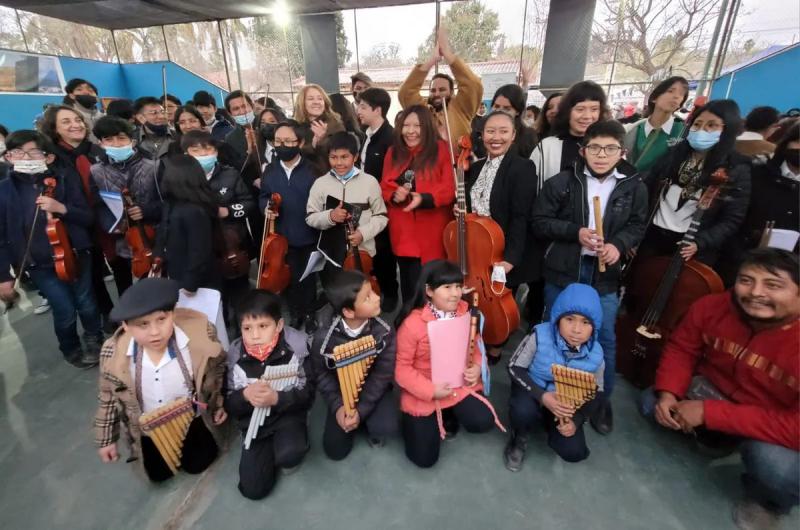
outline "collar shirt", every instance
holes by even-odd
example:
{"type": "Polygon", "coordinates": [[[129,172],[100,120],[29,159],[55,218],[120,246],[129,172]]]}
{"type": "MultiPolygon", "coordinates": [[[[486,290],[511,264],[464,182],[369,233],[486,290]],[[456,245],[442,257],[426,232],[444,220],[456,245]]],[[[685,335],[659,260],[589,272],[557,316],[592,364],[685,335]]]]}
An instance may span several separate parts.
{"type": "MultiPolygon", "coordinates": [[[[610,196],[614,189],[618,180],[625,178],[625,175],[619,173],[616,169],[601,181],[595,177],[589,172],[588,168],[584,168],[584,173],[586,177],[586,196],[588,216],[588,228],[595,231],[597,228],[595,221],[593,199],[596,195],[600,197],[601,211],[604,218],[606,209],[610,196]]],[[[587,255],[596,256],[596,252],[581,247],[581,255],[587,255]]]]}
{"type": "Polygon", "coordinates": [[[291,178],[291,175],[294,169],[298,167],[299,163],[299,161],[291,167],[287,166],[285,162],[281,160],[280,164],[286,173],[287,179],[288,182],[291,178]]]}
{"type": "MultiPolygon", "coordinates": [[[[176,346],[179,352],[171,352],[167,349],[158,364],[154,364],[142,347],[142,354],[141,373],[142,412],[147,413],[165,405],[177,399],[185,397],[191,397],[191,390],[187,385],[176,356],[180,354],[185,363],[190,376],[194,375],[188,347],[189,338],[179,327],[175,326],[174,330],[176,346]]],[[[134,386],[136,376],[135,355],[135,341],[131,340],[127,353],[130,360],[130,369],[134,379],[134,386]]]]}
{"type": "Polygon", "coordinates": [[[763,135],[759,133],[751,131],[746,131],[737,136],[737,140],[741,141],[745,141],[764,140],[763,135]]]}
{"type": "Polygon", "coordinates": [[[796,181],[800,181],[800,175],[793,172],[789,167],[786,161],[781,164],[780,168],[782,176],[796,181]]]}
{"type": "MultiPolygon", "coordinates": [[[[674,122],[674,116],[671,116],[660,128],[665,134],[670,135],[674,122]]],[[[647,119],[644,124],[644,131],[645,137],[649,137],[650,133],[655,129],[647,119]]]]}
{"type": "Polygon", "coordinates": [[[355,338],[359,336],[362,332],[366,326],[369,320],[365,320],[365,322],[360,326],[356,328],[351,328],[346,322],[343,317],[341,321],[343,331],[344,331],[347,336],[351,338],[355,338]]]}
{"type": "Polygon", "coordinates": [[[498,169],[505,155],[493,158],[488,158],[473,186],[470,192],[472,211],[482,216],[490,216],[490,201],[491,193],[498,169]]]}

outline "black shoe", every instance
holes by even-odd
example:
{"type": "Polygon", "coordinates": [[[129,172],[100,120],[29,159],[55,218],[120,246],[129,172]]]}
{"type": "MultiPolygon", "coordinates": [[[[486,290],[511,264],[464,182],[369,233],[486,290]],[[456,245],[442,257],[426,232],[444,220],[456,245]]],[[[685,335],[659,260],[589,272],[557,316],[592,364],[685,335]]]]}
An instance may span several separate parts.
{"type": "Polygon", "coordinates": [[[88,354],[81,350],[79,350],[69,355],[65,355],[65,360],[74,367],[81,369],[89,369],[100,363],[97,354],[88,354]]]}
{"type": "Polygon", "coordinates": [[[304,324],[305,333],[309,335],[314,334],[318,328],[317,322],[313,314],[310,314],[305,317],[304,324]]]}
{"type": "Polygon", "coordinates": [[[384,296],[381,302],[381,309],[382,313],[392,313],[397,307],[399,300],[397,297],[392,297],[384,296]]]}
{"type": "Polygon", "coordinates": [[[101,315],[102,331],[107,335],[112,335],[116,330],[118,326],[110,319],[109,315],[101,315]]]}
{"type": "Polygon", "coordinates": [[[510,438],[505,448],[503,457],[506,468],[513,472],[517,472],[521,470],[527,447],[528,435],[520,430],[516,429],[512,429],[510,438]]]}
{"type": "Polygon", "coordinates": [[[598,433],[602,435],[610,434],[613,430],[613,413],[610,401],[607,399],[602,399],[597,410],[590,419],[590,423],[593,429],[598,433]]]}
{"type": "Polygon", "coordinates": [[[368,443],[371,448],[382,448],[385,444],[385,439],[381,437],[368,437],[368,443]]]}
{"type": "Polygon", "coordinates": [[[443,424],[445,431],[445,441],[450,441],[454,439],[457,435],[460,429],[460,425],[455,417],[444,417],[443,420],[443,424]]]}

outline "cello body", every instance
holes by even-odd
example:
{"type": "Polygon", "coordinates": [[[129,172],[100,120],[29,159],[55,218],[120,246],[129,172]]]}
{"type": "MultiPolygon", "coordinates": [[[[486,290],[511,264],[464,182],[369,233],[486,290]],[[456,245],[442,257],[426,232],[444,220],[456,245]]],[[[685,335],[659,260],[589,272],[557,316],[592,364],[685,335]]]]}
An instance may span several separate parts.
{"type": "MultiPolygon", "coordinates": [[[[283,291],[289,284],[291,277],[291,272],[286,262],[286,256],[288,252],[288,240],[283,236],[275,232],[275,219],[271,216],[266,219],[266,225],[259,258],[258,276],[256,281],[258,289],[264,289],[277,294],[283,291]]],[[[277,213],[282,199],[279,194],[273,192],[268,207],[270,211],[277,213]]]]}
{"type": "MultiPolygon", "coordinates": [[[[55,272],[59,280],[70,283],[75,281],[78,275],[79,269],[75,252],[70,242],[67,229],[61,219],[48,215],[48,219],[46,227],[46,234],[51,246],[55,272]]],[[[43,194],[49,197],[54,197],[57,183],[55,178],[44,178],[44,183],[45,189],[43,194]]]]}
{"type": "Polygon", "coordinates": [[[221,259],[220,267],[222,275],[225,279],[233,279],[248,275],[250,270],[250,255],[243,247],[242,239],[238,230],[236,227],[223,222],[221,226],[223,253],[221,259]]]}

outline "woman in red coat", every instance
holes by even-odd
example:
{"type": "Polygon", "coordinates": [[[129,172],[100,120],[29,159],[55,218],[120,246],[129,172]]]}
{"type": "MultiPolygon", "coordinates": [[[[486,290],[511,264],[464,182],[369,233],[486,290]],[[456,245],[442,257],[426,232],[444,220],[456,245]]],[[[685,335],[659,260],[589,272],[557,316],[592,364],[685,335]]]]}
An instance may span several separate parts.
{"type": "Polygon", "coordinates": [[[445,142],[439,139],[433,117],[425,106],[415,105],[404,110],[398,118],[393,144],[389,149],[385,158],[381,187],[388,209],[390,240],[399,265],[401,290],[404,304],[412,298],[422,265],[431,260],[445,258],[443,231],[448,222],[453,219],[452,208],[455,198],[455,186],[448,148],[445,142]]]}

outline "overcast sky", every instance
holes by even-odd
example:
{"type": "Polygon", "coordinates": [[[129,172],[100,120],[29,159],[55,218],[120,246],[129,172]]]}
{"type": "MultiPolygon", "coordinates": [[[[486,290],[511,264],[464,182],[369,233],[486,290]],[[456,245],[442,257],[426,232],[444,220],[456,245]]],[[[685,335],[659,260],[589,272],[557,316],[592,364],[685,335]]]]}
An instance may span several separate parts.
{"type": "MultiPolygon", "coordinates": [[[[416,57],[417,48],[429,34],[434,25],[435,11],[434,4],[416,5],[357,10],[359,54],[364,55],[375,45],[384,42],[398,42],[401,46],[401,56],[406,59],[416,57]]],[[[752,37],[759,45],[790,44],[800,40],[800,3],[796,0],[743,0],[736,26],[735,39],[743,41],[752,37]]],[[[498,12],[500,19],[500,29],[507,37],[507,44],[519,44],[522,37],[522,23],[524,12],[524,0],[484,0],[484,4],[498,12]]],[[[354,16],[352,10],[343,12],[350,50],[355,51],[356,34],[353,22],[354,16]]],[[[542,17],[546,17],[547,0],[529,0],[529,17],[536,3],[544,6],[542,17]]],[[[450,3],[441,4],[442,11],[449,9],[450,3]]],[[[707,31],[709,36],[714,27],[710,23],[707,31]]],[[[532,44],[527,35],[526,43],[532,44]]]]}

